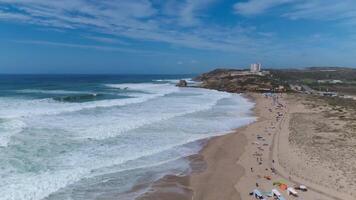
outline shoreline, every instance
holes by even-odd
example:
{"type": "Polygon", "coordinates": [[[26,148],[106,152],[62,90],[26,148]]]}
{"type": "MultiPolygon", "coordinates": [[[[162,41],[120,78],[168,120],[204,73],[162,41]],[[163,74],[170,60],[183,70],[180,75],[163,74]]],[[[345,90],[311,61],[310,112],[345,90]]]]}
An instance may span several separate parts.
{"type": "Polygon", "coordinates": [[[241,96],[256,104],[251,110],[256,120],[253,122],[233,130],[227,134],[210,138],[198,153],[204,160],[207,166],[206,170],[199,174],[193,173],[189,175],[190,180],[189,185],[193,192],[192,199],[195,200],[205,200],[228,199],[233,199],[237,200],[241,199],[240,194],[235,188],[236,180],[238,180],[244,175],[246,170],[242,165],[236,164],[236,161],[245,153],[245,149],[248,143],[247,138],[243,133],[252,125],[259,121],[257,99],[252,95],[248,93],[245,93],[241,96]]]}
{"type": "Polygon", "coordinates": [[[199,174],[190,174],[190,187],[193,191],[193,195],[191,199],[196,200],[232,199],[239,200],[241,199],[241,191],[236,190],[236,181],[241,179],[246,173],[245,167],[237,162],[246,151],[246,148],[248,144],[248,140],[244,132],[248,131],[249,128],[260,121],[258,99],[252,94],[246,93],[242,96],[255,103],[254,107],[251,111],[253,112],[253,116],[256,117],[256,121],[233,130],[225,135],[215,137],[210,139],[198,154],[202,156],[207,165],[207,169],[203,172],[199,174]],[[207,185],[208,182],[211,185],[207,185]]]}
{"type": "MultiPolygon", "coordinates": [[[[196,153],[189,156],[183,157],[181,159],[186,160],[189,164],[190,167],[189,172],[178,174],[167,174],[150,184],[145,192],[135,198],[137,200],[190,200],[195,199],[196,188],[199,183],[201,190],[202,186],[206,185],[206,181],[201,180],[203,174],[209,173],[208,165],[211,169],[211,164],[207,162],[206,158],[211,156],[211,160],[216,160],[217,157],[228,158],[225,156],[219,156],[221,153],[229,153],[229,155],[237,158],[239,156],[244,152],[244,146],[247,141],[239,132],[255,122],[256,120],[252,122],[218,135],[202,139],[194,142],[200,146],[200,150],[196,153]],[[220,145],[224,145],[226,149],[225,150],[218,147],[220,145]],[[234,151],[230,150],[237,144],[238,144],[234,151]],[[220,151],[216,152],[217,147],[220,151]],[[195,178],[195,176],[199,176],[199,178],[195,178]]],[[[223,165],[229,166],[229,172],[235,172],[237,176],[233,176],[229,175],[224,177],[218,177],[220,173],[216,173],[217,176],[213,178],[215,181],[210,186],[218,190],[216,186],[216,179],[225,182],[229,179],[232,186],[234,185],[235,179],[242,175],[241,171],[244,168],[235,169],[232,167],[235,161],[231,161],[230,159],[223,159],[216,163],[221,166],[218,167],[213,167],[220,170],[223,165]]],[[[255,101],[253,96],[246,94],[241,94],[242,97],[255,104],[255,101]]],[[[202,196],[198,199],[216,199],[211,194],[205,197],[204,194],[209,194],[206,192],[201,192],[202,196]]],[[[255,112],[256,106],[253,106],[250,111],[251,113],[251,117],[256,117],[255,112]]],[[[235,190],[232,188],[231,193],[235,190]]],[[[234,197],[238,198],[238,194],[234,197]]]]}
{"type": "MultiPolygon", "coordinates": [[[[203,174],[210,174],[212,168],[213,168],[215,177],[208,177],[214,179],[207,188],[209,189],[213,188],[217,191],[219,191],[216,180],[220,180],[225,183],[228,179],[233,187],[235,179],[242,175],[241,170],[243,170],[242,166],[236,169],[233,168],[234,162],[230,162],[230,159],[225,159],[214,162],[220,166],[212,166],[208,160],[217,160],[217,157],[226,158],[226,152],[231,156],[239,156],[244,152],[244,148],[247,141],[239,132],[247,127],[249,125],[245,125],[230,132],[224,135],[215,136],[197,141],[196,142],[201,144],[201,149],[195,154],[182,158],[180,158],[189,162],[190,171],[186,173],[176,174],[167,174],[152,183],[147,187],[150,188],[135,199],[137,200],[178,200],[207,199],[216,199],[212,194],[222,194],[219,192],[215,192],[211,193],[203,189],[207,184],[209,180],[205,179],[203,174]],[[228,171],[236,173],[235,177],[230,175],[229,176],[221,177],[221,173],[214,170],[219,169],[224,165],[229,167],[228,171]],[[241,145],[233,151],[228,147],[230,147],[237,144],[241,145]],[[196,191],[201,191],[201,195],[198,199],[196,195],[196,191]],[[218,147],[217,145],[224,145],[225,148],[218,147]],[[208,193],[208,197],[204,195],[208,193]],[[220,149],[217,152],[216,149],[220,149]]],[[[238,192],[234,199],[239,199],[238,192]]],[[[236,190],[232,187],[231,192],[236,190]]],[[[223,185],[219,185],[224,187],[227,185],[223,185]]]]}
{"type": "MultiPolygon", "coordinates": [[[[280,94],[274,97],[267,97],[262,94],[256,93],[247,93],[243,96],[256,104],[252,110],[255,117],[256,121],[236,129],[224,135],[216,136],[206,139],[199,153],[186,158],[191,162],[192,173],[183,176],[171,175],[167,175],[153,184],[154,192],[138,200],[164,200],[168,199],[173,200],[214,200],[219,199],[230,200],[249,200],[255,198],[249,194],[253,189],[257,189],[263,192],[269,192],[273,189],[278,189],[285,198],[290,199],[298,199],[288,195],[287,192],[271,183],[280,181],[286,184],[290,187],[294,187],[298,185],[306,185],[309,191],[305,192],[298,191],[299,197],[303,199],[318,200],[352,200],[353,197],[338,190],[332,188],[317,184],[318,179],[311,181],[307,178],[303,178],[307,173],[296,174],[293,169],[289,169],[294,163],[284,158],[289,157],[296,161],[296,165],[303,163],[308,163],[305,157],[301,157],[286,150],[291,148],[288,139],[290,132],[290,121],[295,113],[304,112],[308,115],[313,111],[307,110],[301,102],[294,99],[295,97],[289,94],[280,94]],[[269,181],[266,177],[270,177],[269,181]]],[[[318,171],[313,171],[313,166],[310,166],[312,173],[320,175],[318,171]]]]}
{"type": "MultiPolygon", "coordinates": [[[[253,110],[254,114],[257,118],[255,122],[240,128],[229,134],[212,138],[208,142],[199,153],[204,159],[207,164],[207,169],[202,173],[190,175],[190,187],[193,191],[192,200],[211,200],[222,199],[227,200],[231,199],[245,200],[255,198],[249,194],[254,189],[258,189],[263,192],[269,192],[273,189],[278,189],[285,198],[297,199],[288,195],[286,191],[282,191],[278,186],[271,184],[276,181],[281,181],[291,187],[299,185],[305,185],[309,188],[307,192],[298,191],[298,195],[303,199],[337,200],[341,199],[348,200],[354,199],[349,194],[320,185],[298,176],[286,168],[281,166],[281,162],[289,162],[281,157],[279,154],[284,154],[284,157],[294,157],[294,154],[284,153],[285,149],[289,149],[288,137],[290,133],[289,127],[289,123],[292,113],[299,112],[302,107],[307,114],[312,111],[306,109],[302,103],[290,99],[290,94],[279,94],[277,101],[271,97],[266,98],[262,94],[252,93],[244,96],[255,101],[255,106],[253,110]],[[271,178],[271,180],[266,179],[265,177],[271,178]],[[259,141],[258,137],[262,137],[259,141]]],[[[302,163],[307,161],[302,157],[297,157],[298,161],[302,163]]],[[[318,174],[318,170],[312,173],[318,174]]]]}

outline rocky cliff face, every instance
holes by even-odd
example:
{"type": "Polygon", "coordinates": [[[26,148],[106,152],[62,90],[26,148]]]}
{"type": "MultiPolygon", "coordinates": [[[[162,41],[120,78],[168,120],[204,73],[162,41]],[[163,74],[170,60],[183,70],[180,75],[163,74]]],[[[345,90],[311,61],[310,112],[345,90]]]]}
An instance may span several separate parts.
{"type": "Polygon", "coordinates": [[[238,70],[230,69],[217,69],[210,72],[200,75],[194,79],[201,82],[201,87],[206,88],[220,90],[220,91],[235,92],[239,93],[244,92],[282,92],[285,90],[286,86],[281,83],[277,80],[273,78],[273,76],[269,74],[261,75],[256,74],[252,74],[247,71],[238,70]]]}

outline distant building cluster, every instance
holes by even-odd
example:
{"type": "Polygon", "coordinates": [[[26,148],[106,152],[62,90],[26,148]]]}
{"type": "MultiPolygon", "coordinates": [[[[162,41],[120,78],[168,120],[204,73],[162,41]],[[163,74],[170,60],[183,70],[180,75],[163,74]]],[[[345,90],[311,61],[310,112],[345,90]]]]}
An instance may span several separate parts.
{"type": "Polygon", "coordinates": [[[260,72],[262,67],[261,63],[254,63],[250,65],[250,72],[255,73],[259,73],[260,72]]]}
{"type": "Polygon", "coordinates": [[[270,72],[268,71],[263,71],[262,68],[262,64],[260,63],[255,63],[250,65],[250,70],[244,70],[233,72],[229,75],[234,76],[244,76],[253,75],[264,76],[270,74],[270,72]]]}
{"type": "Polygon", "coordinates": [[[344,83],[340,80],[319,80],[316,82],[321,83],[326,83],[333,84],[337,84],[344,83]]]}

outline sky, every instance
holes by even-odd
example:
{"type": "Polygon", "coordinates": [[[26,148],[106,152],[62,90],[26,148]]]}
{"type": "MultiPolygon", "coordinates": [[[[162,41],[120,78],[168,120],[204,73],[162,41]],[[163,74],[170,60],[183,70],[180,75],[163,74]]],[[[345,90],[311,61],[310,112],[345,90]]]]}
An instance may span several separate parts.
{"type": "Polygon", "coordinates": [[[96,74],[117,73],[154,74],[199,73],[219,67],[231,67],[241,68],[248,67],[250,63],[261,62],[263,67],[274,68],[321,66],[356,66],[356,0],[350,0],[60,0],[0,0],[0,73],[67,73],[96,74]]]}

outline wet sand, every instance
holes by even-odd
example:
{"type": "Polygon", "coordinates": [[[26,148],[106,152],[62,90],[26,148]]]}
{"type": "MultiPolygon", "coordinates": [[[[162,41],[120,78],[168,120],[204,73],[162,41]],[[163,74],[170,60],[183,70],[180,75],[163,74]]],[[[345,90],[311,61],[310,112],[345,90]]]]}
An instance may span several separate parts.
{"type": "Polygon", "coordinates": [[[244,132],[247,127],[239,129],[232,133],[227,135],[218,137],[211,139],[205,148],[201,152],[207,164],[207,169],[201,173],[192,175],[190,181],[190,185],[193,191],[193,199],[215,200],[218,199],[239,199],[239,194],[234,186],[239,179],[245,172],[244,167],[236,163],[244,152],[247,141],[246,137],[240,133],[244,132]]]}

